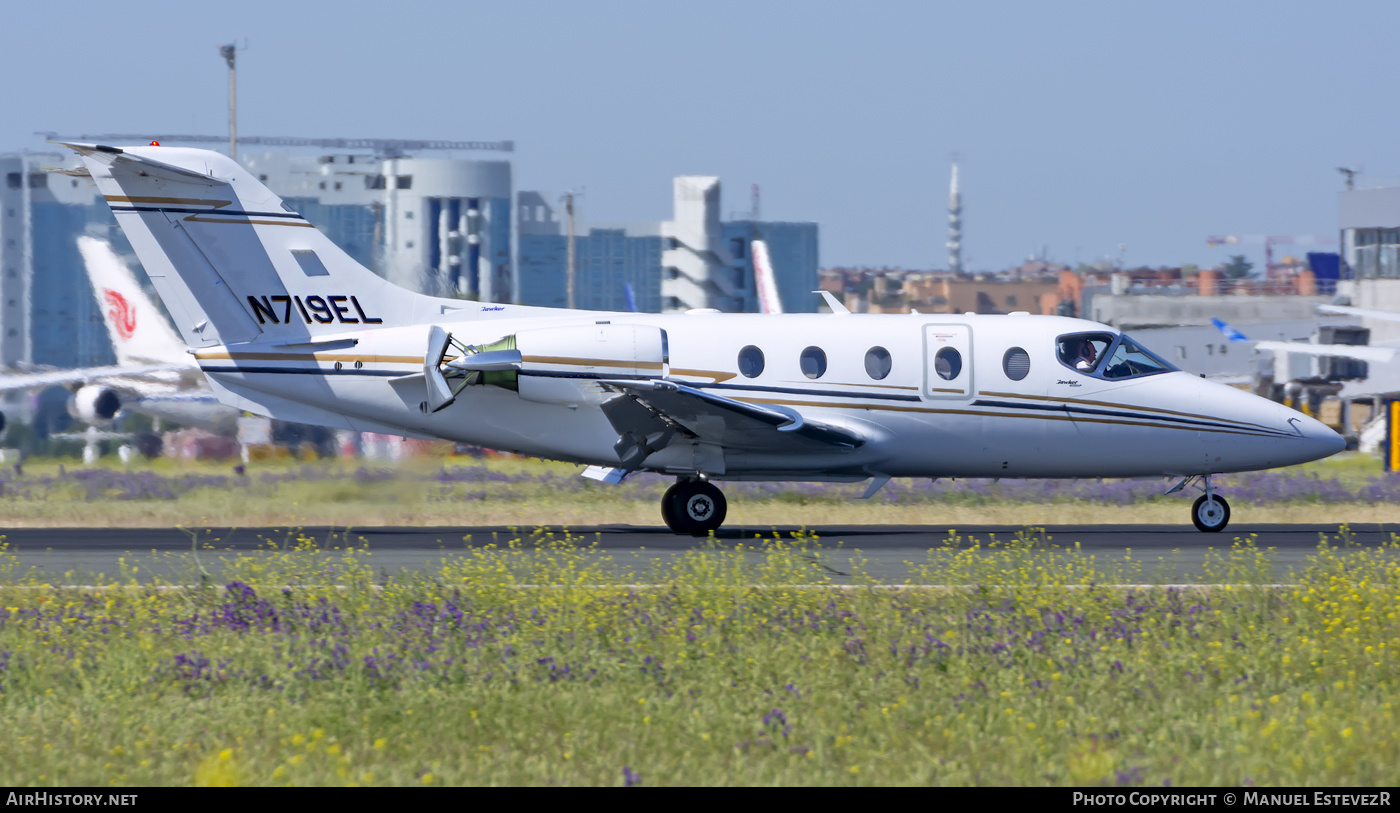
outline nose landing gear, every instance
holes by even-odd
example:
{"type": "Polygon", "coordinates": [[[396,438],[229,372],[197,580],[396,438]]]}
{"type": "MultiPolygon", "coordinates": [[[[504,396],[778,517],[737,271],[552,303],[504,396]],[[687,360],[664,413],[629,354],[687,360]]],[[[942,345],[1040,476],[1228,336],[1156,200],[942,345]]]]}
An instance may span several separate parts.
{"type": "Polygon", "coordinates": [[[676,484],[669,488],[662,497],[661,504],[662,515],[668,527],[675,533],[704,536],[717,529],[723,524],[727,511],[727,502],[723,494],[718,488],[706,481],[690,479],[679,479],[676,484]]]}
{"type": "Polygon", "coordinates": [[[1192,505],[1192,522],[1200,532],[1219,532],[1228,525],[1231,514],[1230,506],[1226,500],[1215,493],[1210,475],[1192,475],[1184,478],[1166,493],[1171,494],[1179,491],[1194,480],[1201,480],[1197,485],[1205,491],[1192,505]]]}
{"type": "Polygon", "coordinates": [[[1227,526],[1230,518],[1230,508],[1228,503],[1224,498],[1217,495],[1202,495],[1193,503],[1192,514],[1193,523],[1201,532],[1219,532],[1227,526]]]}

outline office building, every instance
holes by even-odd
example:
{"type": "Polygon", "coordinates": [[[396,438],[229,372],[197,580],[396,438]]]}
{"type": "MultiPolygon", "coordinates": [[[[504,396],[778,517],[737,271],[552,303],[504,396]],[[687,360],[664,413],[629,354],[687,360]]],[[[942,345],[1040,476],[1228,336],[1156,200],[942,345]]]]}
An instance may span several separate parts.
{"type": "Polygon", "coordinates": [[[493,302],[514,302],[517,288],[511,246],[512,164],[508,161],[459,160],[346,154],[309,156],[272,152],[241,156],[240,161],[289,204],[358,261],[395,284],[430,295],[459,296],[493,302]]]}
{"type": "MultiPolygon", "coordinates": [[[[753,281],[751,241],[760,237],[767,242],[781,299],[787,312],[815,312],[820,299],[810,293],[817,288],[818,236],[817,224],[742,220],[720,221],[720,180],[707,176],[678,176],[674,181],[673,219],[665,221],[621,224],[575,220],[575,303],[578,308],[627,311],[629,286],[637,309],[646,312],[679,312],[694,308],[714,308],[729,312],[755,312],[760,308],[753,281]]],[[[562,205],[551,195],[536,191],[523,191],[517,194],[516,221],[521,304],[555,307],[567,306],[568,230],[562,205]]]]}

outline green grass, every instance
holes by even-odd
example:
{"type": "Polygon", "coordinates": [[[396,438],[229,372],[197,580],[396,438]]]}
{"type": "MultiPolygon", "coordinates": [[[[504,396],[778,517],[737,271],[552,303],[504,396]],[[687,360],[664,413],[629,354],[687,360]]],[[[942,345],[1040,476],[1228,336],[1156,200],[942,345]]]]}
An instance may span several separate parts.
{"type": "MultiPolygon", "coordinates": [[[[603,524],[660,525],[661,479],[636,478],[614,487],[580,479],[580,466],[530,459],[420,458],[392,465],[366,461],[254,461],[243,476],[235,475],[233,464],[157,460],[124,467],[109,459],[90,469],[55,460],[26,460],[21,476],[9,471],[0,480],[0,527],[67,526],[331,526],[416,525],[576,526],[603,524]],[[453,476],[468,468],[490,472],[491,477],[467,482],[453,476]],[[104,476],[101,487],[94,486],[93,472],[104,476]]],[[[934,485],[908,480],[894,482],[873,501],[857,500],[865,484],[815,486],[795,484],[762,491],[751,484],[723,484],[730,496],[729,525],[816,527],[849,524],[932,524],[946,528],[978,524],[1043,525],[1078,523],[1183,523],[1188,515],[1190,495],[1158,496],[1166,484],[1137,483],[1143,496],[1115,504],[1078,499],[1096,488],[1094,482],[1060,484],[1052,497],[1025,499],[968,492],[961,482],[934,485]],[[892,502],[884,498],[895,492],[908,496],[892,502]]],[[[1256,506],[1234,499],[1234,522],[1387,522],[1400,520],[1400,513],[1389,500],[1326,502],[1300,498],[1256,506]]],[[[1350,454],[1287,470],[1287,475],[1299,481],[1315,476],[1355,492],[1382,473],[1373,458],[1350,454]]],[[[1227,498],[1233,494],[1229,477],[1219,481],[1227,498]]]]}
{"type": "Polygon", "coordinates": [[[364,553],[346,552],[329,559],[308,549],[230,558],[225,584],[173,590],[125,580],[101,590],[65,590],[26,582],[12,558],[0,563],[0,779],[10,785],[365,784],[750,784],[1395,785],[1399,781],[1400,573],[1393,546],[1380,552],[1347,548],[1342,537],[1319,549],[1291,586],[1277,587],[1264,555],[1244,543],[1207,560],[1213,587],[1179,590],[1112,586],[1142,575],[1129,564],[1107,566],[1071,549],[1047,557],[1031,535],[988,550],[933,550],[921,578],[943,586],[833,588],[807,542],[770,540],[748,551],[710,545],[637,569],[568,539],[471,551],[431,572],[378,581],[364,553]]]}

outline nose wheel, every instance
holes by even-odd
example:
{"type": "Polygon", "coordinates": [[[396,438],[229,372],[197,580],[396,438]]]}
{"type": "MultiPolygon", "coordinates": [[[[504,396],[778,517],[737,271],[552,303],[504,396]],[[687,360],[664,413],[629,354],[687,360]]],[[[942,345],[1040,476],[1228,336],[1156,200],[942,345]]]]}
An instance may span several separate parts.
{"type": "Polygon", "coordinates": [[[722,492],[712,484],[698,480],[679,480],[662,496],[661,507],[663,518],[670,529],[675,533],[703,536],[719,528],[724,521],[727,511],[727,502],[722,492]]]}
{"type": "Polygon", "coordinates": [[[1215,495],[1202,495],[1193,503],[1192,514],[1193,523],[1201,532],[1218,532],[1224,529],[1229,523],[1231,512],[1228,502],[1222,497],[1215,495]]]}
{"type": "Polygon", "coordinates": [[[1165,493],[1170,494],[1179,492],[1188,485],[1193,483],[1205,492],[1194,501],[1192,508],[1192,521],[1200,532],[1219,532],[1228,525],[1231,515],[1230,507],[1227,501],[1216,493],[1212,481],[1212,475],[1188,475],[1165,493]]]}

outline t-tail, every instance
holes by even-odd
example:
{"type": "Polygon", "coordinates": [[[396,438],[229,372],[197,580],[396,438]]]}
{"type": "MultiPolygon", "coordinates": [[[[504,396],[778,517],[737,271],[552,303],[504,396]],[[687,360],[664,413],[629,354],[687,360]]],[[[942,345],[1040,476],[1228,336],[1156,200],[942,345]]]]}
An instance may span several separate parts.
{"type": "Polygon", "coordinates": [[[775,277],[766,243],[761,240],[754,240],[751,245],[755,282],[760,301],[761,312],[767,314],[782,314],[783,310],[778,293],[775,277]]]}
{"type": "Polygon", "coordinates": [[[260,341],[282,344],[317,341],[336,334],[421,321],[454,311],[454,318],[470,318],[481,311],[477,303],[428,297],[392,285],[351,258],[239,164],[224,155],[206,150],[164,147],[119,147],[68,143],[79,154],[117,218],[185,342],[195,349],[260,341]]]}
{"type": "Polygon", "coordinates": [[[138,282],[133,272],[105,240],[81,235],[76,242],[114,348],[118,364],[128,366],[159,364],[193,365],[193,360],[184,350],[182,341],[173,331],[165,317],[138,282]]]}

